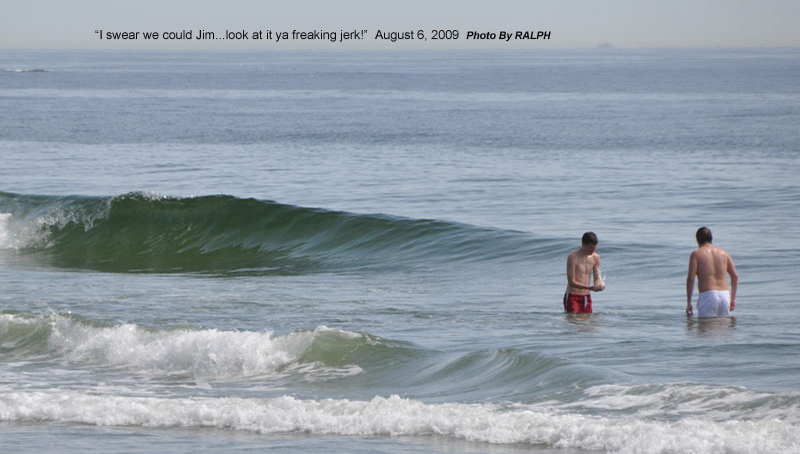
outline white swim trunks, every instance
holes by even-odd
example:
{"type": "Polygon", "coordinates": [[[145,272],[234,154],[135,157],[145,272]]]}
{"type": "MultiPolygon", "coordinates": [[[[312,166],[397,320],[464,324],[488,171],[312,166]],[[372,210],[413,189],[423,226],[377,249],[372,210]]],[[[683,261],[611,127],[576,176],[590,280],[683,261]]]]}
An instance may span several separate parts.
{"type": "Polygon", "coordinates": [[[699,293],[697,304],[699,317],[717,317],[730,316],[730,292],[727,290],[710,290],[699,293]]]}

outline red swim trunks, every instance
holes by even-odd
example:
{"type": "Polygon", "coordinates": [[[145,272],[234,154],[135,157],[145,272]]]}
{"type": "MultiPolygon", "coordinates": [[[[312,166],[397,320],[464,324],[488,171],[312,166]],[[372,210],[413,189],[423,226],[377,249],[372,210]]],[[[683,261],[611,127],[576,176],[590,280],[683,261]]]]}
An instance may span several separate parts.
{"type": "Polygon", "coordinates": [[[585,295],[575,294],[565,294],[563,302],[566,313],[592,313],[592,302],[590,294],[585,295]]]}

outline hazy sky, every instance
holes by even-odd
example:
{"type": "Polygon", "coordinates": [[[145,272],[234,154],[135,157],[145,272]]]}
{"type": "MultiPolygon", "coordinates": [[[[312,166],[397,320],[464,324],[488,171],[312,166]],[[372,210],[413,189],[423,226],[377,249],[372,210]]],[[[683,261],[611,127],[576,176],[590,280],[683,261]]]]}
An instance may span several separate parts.
{"type": "Polygon", "coordinates": [[[660,1],[634,0],[564,0],[558,1],[488,0],[297,0],[293,1],[221,0],[3,0],[0,17],[0,48],[13,49],[99,49],[286,49],[309,48],[327,49],[400,48],[436,49],[455,48],[585,48],[608,42],[615,47],[800,47],[800,0],[682,0],[660,1]],[[249,32],[250,40],[145,40],[141,34],[137,40],[100,40],[95,30],[107,32],[139,31],[176,32],[191,30],[194,39],[201,30],[213,31],[218,38],[228,30],[249,32]],[[293,39],[276,42],[274,33],[281,31],[349,31],[367,30],[362,39],[333,43],[327,40],[293,39]],[[430,39],[432,29],[459,30],[459,39],[438,41],[402,40],[395,42],[374,39],[378,30],[389,32],[424,31],[430,39]],[[550,40],[466,40],[469,30],[481,32],[551,31],[550,40]],[[273,30],[273,39],[253,40],[251,32],[273,30]]]}

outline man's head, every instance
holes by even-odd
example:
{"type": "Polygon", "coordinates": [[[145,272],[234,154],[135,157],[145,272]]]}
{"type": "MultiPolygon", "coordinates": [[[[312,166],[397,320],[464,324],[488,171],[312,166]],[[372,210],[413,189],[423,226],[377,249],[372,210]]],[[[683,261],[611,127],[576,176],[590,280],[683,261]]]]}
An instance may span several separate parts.
{"type": "Polygon", "coordinates": [[[701,246],[707,243],[712,244],[712,234],[709,228],[705,227],[702,227],[697,230],[696,235],[696,239],[699,246],[701,246]]]}
{"type": "Polygon", "coordinates": [[[588,251],[593,252],[597,249],[598,239],[596,234],[592,232],[585,232],[582,237],[582,247],[588,251]]]}

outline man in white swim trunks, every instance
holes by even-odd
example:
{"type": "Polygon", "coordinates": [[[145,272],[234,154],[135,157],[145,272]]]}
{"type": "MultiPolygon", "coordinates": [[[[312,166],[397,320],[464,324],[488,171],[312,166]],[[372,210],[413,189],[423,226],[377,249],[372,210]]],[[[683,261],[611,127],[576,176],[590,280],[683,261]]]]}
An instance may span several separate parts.
{"type": "Polygon", "coordinates": [[[738,275],[733,260],[725,250],[712,245],[712,233],[707,227],[701,227],[696,234],[698,249],[691,253],[686,284],[687,301],[686,314],[692,315],[692,296],[694,289],[695,276],[697,277],[699,294],[697,304],[699,317],[709,317],[730,316],[730,312],[735,309],[735,299],[738,283],[738,275]],[[730,290],[727,279],[726,272],[730,277],[730,290]]]}

